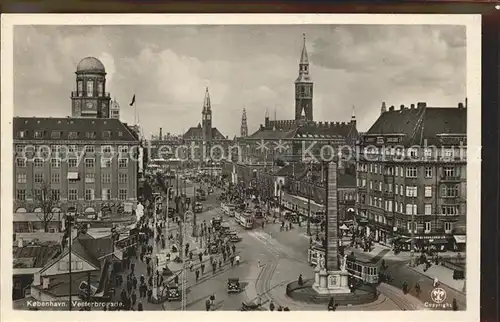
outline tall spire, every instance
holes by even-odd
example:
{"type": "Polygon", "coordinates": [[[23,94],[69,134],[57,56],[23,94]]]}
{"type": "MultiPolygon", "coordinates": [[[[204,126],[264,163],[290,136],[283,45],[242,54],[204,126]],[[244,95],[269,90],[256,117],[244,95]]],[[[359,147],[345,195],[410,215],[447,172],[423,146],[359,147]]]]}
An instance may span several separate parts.
{"type": "Polygon", "coordinates": [[[384,100],[382,103],[381,110],[381,114],[386,112],[387,110],[386,106],[386,102],[384,100]]]}
{"type": "Polygon", "coordinates": [[[206,91],[204,101],[203,107],[203,111],[206,112],[211,111],[210,95],[209,92],[208,87],[206,87],[206,91]]]}
{"type": "Polygon", "coordinates": [[[241,123],[241,127],[240,131],[241,137],[245,137],[248,136],[248,128],[247,121],[246,110],[244,107],[243,109],[241,123]]]}
{"type": "Polygon", "coordinates": [[[303,46],[301,55],[300,64],[309,64],[307,51],[306,44],[306,36],[304,32],[303,35],[303,46]]]}
{"type": "Polygon", "coordinates": [[[355,120],[356,119],[355,112],[355,107],[353,104],[352,109],[352,113],[351,120],[355,120]]]}

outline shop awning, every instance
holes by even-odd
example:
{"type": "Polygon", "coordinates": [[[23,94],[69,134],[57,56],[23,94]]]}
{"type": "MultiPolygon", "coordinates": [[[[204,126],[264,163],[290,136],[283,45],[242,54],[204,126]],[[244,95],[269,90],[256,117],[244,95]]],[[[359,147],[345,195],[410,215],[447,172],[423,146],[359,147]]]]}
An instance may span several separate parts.
{"type": "Polygon", "coordinates": [[[72,180],[78,180],[79,178],[79,173],[77,172],[68,172],[67,179],[72,180]]]}
{"type": "Polygon", "coordinates": [[[466,236],[464,235],[455,235],[453,236],[455,240],[455,242],[458,244],[462,244],[460,243],[465,244],[466,242],[466,236]]]}
{"type": "Polygon", "coordinates": [[[433,244],[447,244],[448,242],[448,240],[444,239],[434,239],[429,241],[433,244]]]}

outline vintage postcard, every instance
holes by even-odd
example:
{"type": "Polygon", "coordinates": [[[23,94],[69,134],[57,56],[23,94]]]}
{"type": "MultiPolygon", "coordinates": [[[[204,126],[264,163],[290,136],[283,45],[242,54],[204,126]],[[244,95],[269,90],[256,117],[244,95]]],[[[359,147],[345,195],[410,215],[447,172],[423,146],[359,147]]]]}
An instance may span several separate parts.
{"type": "MultiPolygon", "coordinates": [[[[73,319],[77,311],[92,311],[104,320],[117,314],[127,319],[143,316],[185,319],[183,311],[198,311],[203,319],[236,318],[235,311],[259,311],[265,319],[280,311],[295,311],[293,318],[334,315],[348,320],[385,319],[440,321],[473,321],[479,318],[480,136],[480,16],[468,15],[26,15],[5,15],[2,22],[2,316],[5,321],[22,321],[34,318],[61,320],[73,319]]],[[[252,319],[252,315],[240,314],[237,319],[252,319]]]]}

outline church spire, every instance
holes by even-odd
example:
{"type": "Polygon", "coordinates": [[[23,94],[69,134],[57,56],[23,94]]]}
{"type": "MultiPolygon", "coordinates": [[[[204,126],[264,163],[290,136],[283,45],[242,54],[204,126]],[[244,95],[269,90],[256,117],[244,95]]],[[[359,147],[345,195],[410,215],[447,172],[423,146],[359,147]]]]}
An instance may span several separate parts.
{"type": "Polygon", "coordinates": [[[300,64],[309,64],[307,51],[306,44],[306,36],[304,32],[303,35],[303,46],[300,60],[300,64]]]}
{"type": "Polygon", "coordinates": [[[204,112],[208,112],[211,111],[210,95],[209,92],[208,87],[206,87],[206,91],[204,100],[203,109],[204,112]]]}
{"type": "Polygon", "coordinates": [[[352,109],[352,113],[351,120],[355,120],[356,119],[355,112],[355,107],[353,104],[352,109]]]}
{"type": "Polygon", "coordinates": [[[244,107],[243,109],[241,123],[241,127],[240,131],[241,137],[245,137],[248,136],[248,128],[247,121],[246,110],[244,107]]]}

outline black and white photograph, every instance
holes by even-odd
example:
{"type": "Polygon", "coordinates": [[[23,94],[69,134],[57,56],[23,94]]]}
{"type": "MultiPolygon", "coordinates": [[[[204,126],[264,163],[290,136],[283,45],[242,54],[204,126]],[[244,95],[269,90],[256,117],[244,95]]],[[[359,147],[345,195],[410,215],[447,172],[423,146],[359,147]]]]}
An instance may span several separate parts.
{"type": "Polygon", "coordinates": [[[198,311],[209,316],[211,311],[322,311],[330,315],[353,314],[412,311],[408,316],[437,320],[471,321],[479,317],[480,129],[480,18],[473,16],[323,15],[265,16],[190,15],[190,19],[172,16],[143,16],[95,15],[82,20],[70,15],[42,17],[10,17],[2,22],[2,303],[12,318],[29,311],[121,311],[198,311]]]}

